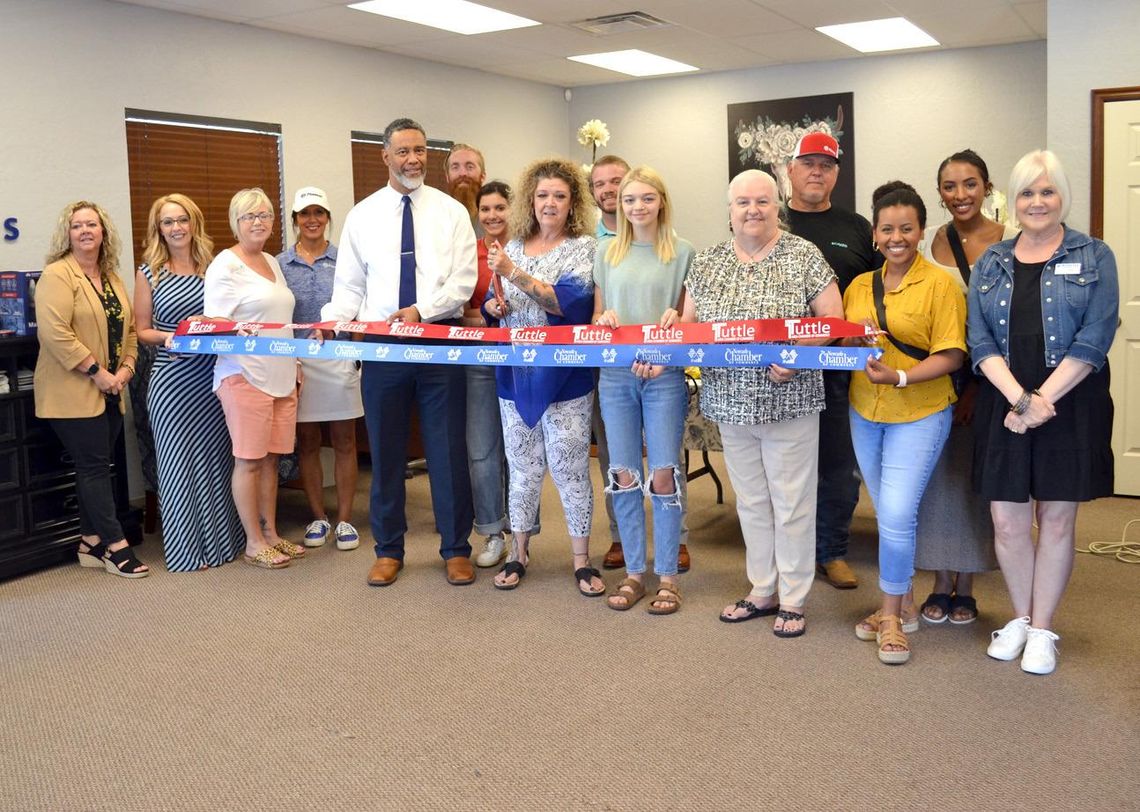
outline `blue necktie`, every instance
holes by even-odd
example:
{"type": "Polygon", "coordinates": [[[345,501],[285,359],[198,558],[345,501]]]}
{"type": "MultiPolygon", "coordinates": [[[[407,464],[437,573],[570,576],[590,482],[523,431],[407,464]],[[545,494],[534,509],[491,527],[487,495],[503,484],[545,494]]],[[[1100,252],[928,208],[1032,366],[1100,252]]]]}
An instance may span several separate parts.
{"type": "Polygon", "coordinates": [[[401,310],[412,305],[416,302],[416,268],[413,221],[411,199],[405,194],[402,198],[403,205],[400,265],[400,281],[398,305],[401,310]]]}

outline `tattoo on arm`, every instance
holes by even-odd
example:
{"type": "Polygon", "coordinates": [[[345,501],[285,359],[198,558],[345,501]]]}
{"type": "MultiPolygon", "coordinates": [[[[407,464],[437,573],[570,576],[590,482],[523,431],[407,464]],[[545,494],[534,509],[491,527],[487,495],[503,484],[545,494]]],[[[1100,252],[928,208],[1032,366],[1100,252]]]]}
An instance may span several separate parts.
{"type": "Polygon", "coordinates": [[[537,303],[541,307],[549,313],[556,315],[563,315],[559,305],[552,286],[537,280],[532,276],[520,270],[515,277],[514,284],[537,303]]]}

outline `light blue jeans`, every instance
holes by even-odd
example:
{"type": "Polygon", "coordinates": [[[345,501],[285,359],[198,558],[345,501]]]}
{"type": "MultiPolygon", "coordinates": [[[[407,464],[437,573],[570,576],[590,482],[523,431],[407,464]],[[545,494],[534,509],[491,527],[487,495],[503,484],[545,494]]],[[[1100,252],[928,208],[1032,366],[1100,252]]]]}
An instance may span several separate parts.
{"type": "Polygon", "coordinates": [[[466,367],[467,385],[466,438],[468,461],[472,489],[476,534],[487,536],[503,532],[507,525],[505,501],[506,466],[499,404],[494,367],[470,365],[466,367]]]}
{"type": "Polygon", "coordinates": [[[602,369],[598,388],[602,415],[606,427],[609,455],[609,482],[605,492],[612,495],[625,561],[627,574],[640,574],[646,571],[646,528],[644,498],[650,497],[653,512],[654,572],[659,576],[673,576],[677,574],[682,515],[682,481],[684,476],[680,462],[683,428],[687,410],[688,395],[682,368],[666,368],[659,377],[649,380],[640,379],[627,369],[602,369]],[[671,493],[657,494],[651,491],[652,472],[664,468],[673,469],[673,488],[671,493]],[[632,473],[634,484],[624,489],[617,484],[617,473],[624,470],[632,473]],[[648,457],[649,481],[645,478],[642,457],[643,434],[648,457]]]}
{"type": "Polygon", "coordinates": [[[909,591],[914,572],[915,544],[918,510],[923,495],[951,428],[953,409],[948,406],[943,410],[916,421],[904,423],[888,423],[868,421],[851,408],[850,413],[852,439],[858,464],[876,512],[879,536],[880,589],[887,595],[904,595],[909,591]]]}

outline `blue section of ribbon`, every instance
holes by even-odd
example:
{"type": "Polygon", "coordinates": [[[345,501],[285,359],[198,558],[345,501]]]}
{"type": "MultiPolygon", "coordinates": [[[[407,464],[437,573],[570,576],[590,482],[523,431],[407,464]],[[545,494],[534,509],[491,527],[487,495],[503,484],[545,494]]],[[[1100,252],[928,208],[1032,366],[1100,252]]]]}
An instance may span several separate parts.
{"type": "Polygon", "coordinates": [[[503,366],[628,367],[636,360],[667,366],[727,367],[760,367],[772,364],[798,369],[862,370],[868,357],[878,357],[882,352],[876,348],[859,348],[764,344],[640,345],[428,345],[339,341],[329,340],[322,343],[305,339],[260,337],[183,335],[173,338],[171,352],[194,354],[238,354],[319,359],[503,366]]]}

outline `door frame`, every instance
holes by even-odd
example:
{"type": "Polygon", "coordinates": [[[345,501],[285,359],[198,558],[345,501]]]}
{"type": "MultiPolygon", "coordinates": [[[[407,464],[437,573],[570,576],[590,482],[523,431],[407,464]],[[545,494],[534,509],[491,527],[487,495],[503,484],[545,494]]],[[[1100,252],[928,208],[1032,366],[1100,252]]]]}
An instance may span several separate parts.
{"type": "Polygon", "coordinates": [[[1092,109],[1091,113],[1092,129],[1090,198],[1090,234],[1097,238],[1103,238],[1104,153],[1104,105],[1110,102],[1140,100],[1140,86],[1114,88],[1092,89],[1091,94],[1092,109]]]}

